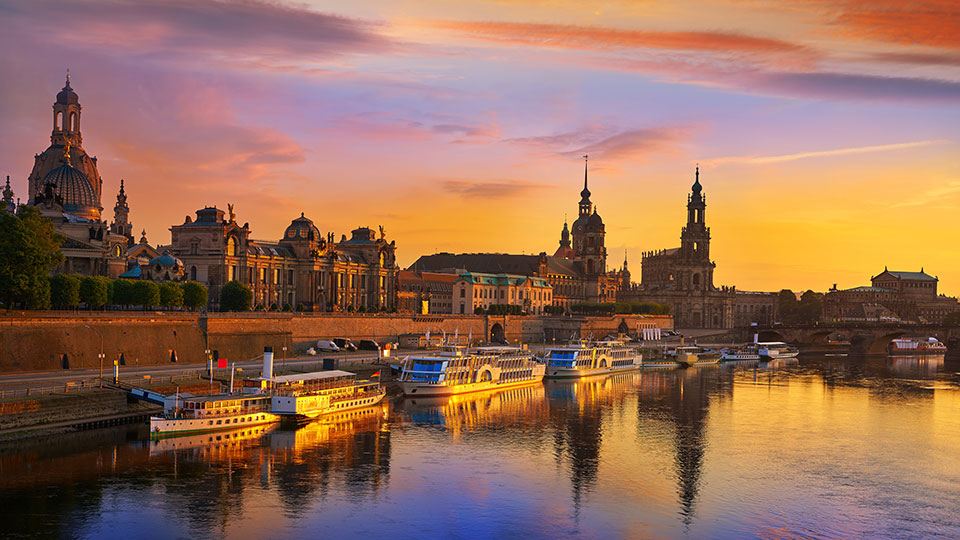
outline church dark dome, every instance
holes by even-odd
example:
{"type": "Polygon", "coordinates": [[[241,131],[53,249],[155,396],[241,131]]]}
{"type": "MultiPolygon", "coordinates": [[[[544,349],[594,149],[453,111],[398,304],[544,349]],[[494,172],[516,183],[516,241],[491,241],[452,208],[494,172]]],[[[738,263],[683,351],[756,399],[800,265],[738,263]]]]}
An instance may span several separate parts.
{"type": "Polygon", "coordinates": [[[695,182],[692,186],[691,190],[695,195],[699,195],[702,191],[702,187],[699,181],[699,166],[696,169],[696,177],[695,182]]]}
{"type": "Polygon", "coordinates": [[[320,232],[310,219],[305,217],[302,212],[300,217],[292,221],[285,231],[284,236],[284,240],[308,240],[315,241],[320,239],[320,232]]]}
{"type": "Polygon", "coordinates": [[[69,161],[45,174],[41,184],[41,190],[36,195],[43,195],[43,186],[50,184],[54,185],[54,192],[62,199],[65,211],[72,213],[78,211],[95,210],[99,211],[99,201],[91,181],[88,176],[78,169],[72,166],[69,161]]]}
{"type": "Polygon", "coordinates": [[[68,79],[65,85],[62,90],[58,93],[56,99],[56,103],[63,104],[78,104],[78,96],[71,87],[68,79]]]}

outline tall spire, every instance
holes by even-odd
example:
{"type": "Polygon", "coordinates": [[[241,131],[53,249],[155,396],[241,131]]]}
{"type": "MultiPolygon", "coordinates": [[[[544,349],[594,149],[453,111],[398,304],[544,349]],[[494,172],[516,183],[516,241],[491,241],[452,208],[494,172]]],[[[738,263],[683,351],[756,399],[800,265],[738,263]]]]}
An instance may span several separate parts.
{"type": "Polygon", "coordinates": [[[588,188],[588,155],[584,155],[585,164],[584,169],[584,187],[581,193],[582,199],[589,200],[591,193],[588,188]]]}
{"type": "Polygon", "coordinates": [[[699,181],[699,164],[697,164],[696,169],[695,178],[695,182],[692,187],[693,194],[698,194],[702,191],[702,187],[699,181]]]}

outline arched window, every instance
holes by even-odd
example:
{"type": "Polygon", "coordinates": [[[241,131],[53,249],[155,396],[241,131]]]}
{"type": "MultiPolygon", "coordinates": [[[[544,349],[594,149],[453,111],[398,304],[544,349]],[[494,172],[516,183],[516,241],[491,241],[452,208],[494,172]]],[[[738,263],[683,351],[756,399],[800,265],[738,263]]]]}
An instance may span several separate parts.
{"type": "Polygon", "coordinates": [[[235,238],[231,236],[227,239],[226,254],[228,256],[236,256],[237,247],[237,243],[235,238]]]}
{"type": "Polygon", "coordinates": [[[195,281],[197,280],[197,268],[194,266],[192,266],[190,272],[190,280],[195,281]]]}
{"type": "Polygon", "coordinates": [[[55,130],[59,131],[63,129],[63,114],[62,112],[58,112],[56,113],[55,114],[55,130]]]}
{"type": "Polygon", "coordinates": [[[699,274],[694,274],[693,277],[693,285],[694,289],[699,289],[700,287],[700,278],[699,274]]]}
{"type": "Polygon", "coordinates": [[[69,121],[70,131],[75,133],[78,129],[78,118],[76,113],[71,113],[69,117],[70,123],[69,121]]]}

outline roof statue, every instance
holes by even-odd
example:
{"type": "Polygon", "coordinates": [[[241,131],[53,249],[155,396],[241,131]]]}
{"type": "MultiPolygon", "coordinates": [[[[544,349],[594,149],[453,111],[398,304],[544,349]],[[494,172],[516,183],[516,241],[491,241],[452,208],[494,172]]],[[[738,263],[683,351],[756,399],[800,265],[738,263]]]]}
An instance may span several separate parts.
{"type": "Polygon", "coordinates": [[[235,222],[235,219],[234,206],[232,203],[228,203],[228,219],[230,223],[235,222]]]}
{"type": "Polygon", "coordinates": [[[383,226],[381,224],[379,227],[380,238],[381,240],[385,240],[385,230],[383,226]]]}

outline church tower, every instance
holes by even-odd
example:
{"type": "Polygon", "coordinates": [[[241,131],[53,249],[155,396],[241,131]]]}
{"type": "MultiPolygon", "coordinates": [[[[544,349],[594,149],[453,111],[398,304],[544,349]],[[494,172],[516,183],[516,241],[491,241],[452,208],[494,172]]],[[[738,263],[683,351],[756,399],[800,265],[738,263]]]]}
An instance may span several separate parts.
{"type": "Polygon", "coordinates": [[[574,222],[572,233],[573,259],[582,265],[583,272],[587,275],[597,275],[606,273],[606,250],[604,245],[605,233],[605,228],[602,220],[590,199],[591,193],[588,188],[587,156],[585,156],[584,184],[579,205],[579,218],[574,222]]]}
{"type": "Polygon", "coordinates": [[[699,167],[697,167],[695,181],[692,186],[687,205],[687,224],[682,228],[679,261],[683,268],[681,279],[681,288],[694,291],[701,290],[708,291],[713,289],[713,270],[716,265],[709,260],[710,229],[705,224],[705,198],[702,193],[702,187],[699,181],[699,167]]]}
{"type": "Polygon", "coordinates": [[[127,198],[124,188],[124,180],[121,179],[120,189],[117,195],[117,202],[114,208],[114,220],[110,227],[110,231],[115,234],[126,236],[128,247],[132,246],[134,241],[132,234],[132,224],[129,220],[129,208],[127,202],[127,198]]]}

